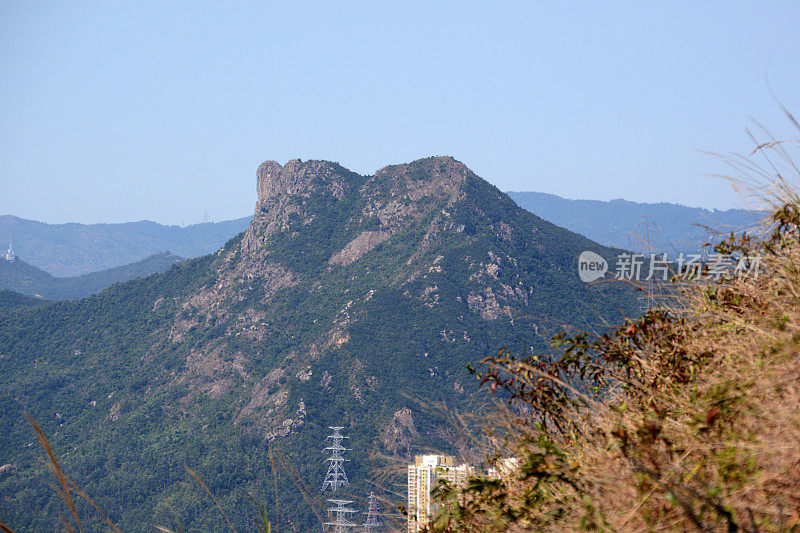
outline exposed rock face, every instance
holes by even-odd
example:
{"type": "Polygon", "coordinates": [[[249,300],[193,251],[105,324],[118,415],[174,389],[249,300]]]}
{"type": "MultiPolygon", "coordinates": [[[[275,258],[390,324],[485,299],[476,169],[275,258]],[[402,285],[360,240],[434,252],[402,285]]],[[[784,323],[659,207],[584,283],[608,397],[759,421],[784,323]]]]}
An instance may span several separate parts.
{"type": "Polygon", "coordinates": [[[394,413],[392,420],[384,429],[381,435],[381,441],[384,447],[394,454],[402,455],[408,452],[416,439],[419,437],[419,433],[416,429],[412,411],[405,407],[394,413]]]}
{"type": "Polygon", "coordinates": [[[280,409],[286,404],[288,393],[285,388],[279,387],[279,381],[285,374],[284,368],[277,368],[255,384],[250,394],[250,398],[248,402],[237,414],[234,422],[239,423],[243,418],[253,414],[254,410],[261,408],[266,408],[265,417],[259,425],[262,430],[266,429],[269,425],[268,421],[274,422],[275,417],[274,415],[275,411],[280,409]]]}
{"type": "Polygon", "coordinates": [[[257,206],[262,206],[276,200],[281,200],[293,196],[303,195],[316,190],[321,187],[329,189],[337,199],[341,200],[353,185],[345,178],[349,174],[354,174],[345,170],[337,164],[325,161],[309,161],[304,163],[299,159],[292,159],[283,166],[274,161],[267,161],[261,164],[257,170],[257,191],[258,195],[257,206]]]}
{"type": "Polygon", "coordinates": [[[467,299],[470,309],[479,313],[485,320],[495,320],[502,315],[511,316],[511,308],[508,306],[501,306],[490,287],[485,287],[482,295],[471,291],[467,299]]]}
{"type": "MultiPolygon", "coordinates": [[[[316,383],[318,393],[333,388],[336,369],[314,364],[350,352],[344,381],[358,405],[388,384],[362,360],[379,354],[350,353],[353,332],[374,294],[395,291],[438,317],[434,346],[449,345],[454,350],[477,346],[481,333],[475,334],[466,323],[473,320],[502,324],[533,303],[539,303],[533,296],[531,269],[556,273],[561,267],[543,254],[532,267],[529,250],[545,251],[534,224],[515,219],[522,211],[502,193],[476,176],[463,164],[450,157],[432,157],[410,163],[384,167],[371,176],[361,176],[331,162],[291,160],[284,165],[268,160],[257,168],[257,199],[253,221],[239,242],[220,250],[213,264],[214,279],[185,299],[166,336],[174,347],[192,343],[178,379],[194,385],[193,389],[213,399],[247,392],[235,417],[236,423],[256,428],[268,439],[293,433],[303,418],[293,411],[292,383],[316,383]],[[272,357],[275,336],[282,338],[270,372],[250,372],[251,363],[265,356],[261,347],[268,346],[272,357]],[[221,336],[191,341],[208,328],[216,328],[221,336]],[[365,268],[357,266],[370,253],[381,254],[365,268]],[[279,296],[294,290],[289,308],[279,296]],[[528,264],[517,261],[519,251],[526,251],[528,264]],[[324,289],[327,296],[318,300],[313,296],[324,289]]],[[[418,435],[410,409],[401,409],[381,434],[385,447],[394,454],[407,449],[418,435]]],[[[417,369],[431,379],[447,379],[448,361],[422,363],[417,369]]],[[[464,395],[463,385],[452,389],[464,395]]]]}
{"type": "Polygon", "coordinates": [[[274,161],[267,161],[261,164],[257,171],[257,190],[258,196],[253,221],[245,234],[242,244],[243,251],[252,253],[265,243],[272,234],[281,229],[285,229],[290,216],[306,217],[303,200],[312,194],[330,192],[336,199],[341,200],[359,184],[360,176],[343,168],[338,164],[325,161],[308,161],[304,163],[299,159],[292,159],[283,166],[274,161]]]}
{"type": "MultiPolygon", "coordinates": [[[[243,250],[252,251],[265,241],[264,237],[286,227],[286,222],[291,215],[306,216],[303,199],[314,193],[328,192],[341,201],[357,187],[367,202],[363,215],[378,217],[385,230],[365,235],[352,247],[359,250],[366,244],[374,245],[386,239],[418,207],[412,204],[425,197],[447,198],[451,203],[463,197],[462,186],[471,172],[466,166],[451,157],[433,157],[415,163],[389,166],[378,170],[374,176],[366,178],[349,171],[337,164],[325,161],[302,161],[298,159],[291,160],[282,166],[274,161],[267,161],[261,164],[257,171],[257,187],[258,197],[254,219],[243,240],[243,250]],[[377,194],[387,183],[389,195],[377,194]]],[[[331,260],[335,263],[346,262],[354,250],[344,251],[342,256],[331,260]]]]}
{"type": "Polygon", "coordinates": [[[332,264],[347,265],[355,261],[379,244],[387,240],[392,234],[387,231],[364,231],[351,241],[339,252],[332,256],[329,262],[332,264]]]}
{"type": "Polygon", "coordinates": [[[410,201],[417,201],[426,196],[433,196],[446,197],[453,201],[463,197],[462,185],[469,176],[474,176],[467,166],[449,156],[430,157],[411,164],[404,164],[385,167],[377,171],[375,175],[376,179],[391,177],[395,186],[392,193],[401,192],[403,187],[410,201]]]}

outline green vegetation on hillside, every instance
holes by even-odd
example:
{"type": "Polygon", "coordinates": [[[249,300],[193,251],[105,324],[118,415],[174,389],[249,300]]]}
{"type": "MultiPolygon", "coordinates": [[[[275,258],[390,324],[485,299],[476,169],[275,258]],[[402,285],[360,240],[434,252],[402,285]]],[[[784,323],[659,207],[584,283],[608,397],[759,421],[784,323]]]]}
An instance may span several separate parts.
{"type": "Polygon", "coordinates": [[[48,302],[41,299],[28,296],[5,289],[0,290],[0,308],[19,308],[23,307],[44,305],[48,302]]]}
{"type": "MultiPolygon", "coordinates": [[[[360,506],[369,489],[394,503],[398,487],[373,485],[388,464],[401,464],[417,451],[453,449],[446,418],[422,405],[441,405],[452,411],[469,412],[484,404],[466,367],[499,345],[542,346],[546,330],[564,325],[599,329],[636,313],[639,305],[632,287],[610,283],[587,286],[577,278],[576,259],[581,250],[592,249],[610,259],[616,253],[519,209],[508,197],[450,158],[431,158],[362,178],[327,162],[298,163],[291,182],[306,178],[314,190],[260,205],[250,231],[229,241],[218,253],[178,264],[164,273],[124,283],[77,302],[55,302],[36,308],[0,309],[0,454],[11,467],[0,474],[0,517],[22,531],[51,531],[63,503],[47,487],[22,411],[28,411],[39,421],[67,472],[123,530],[137,530],[143,523],[210,531],[225,525],[187,479],[185,465],[199,474],[242,530],[254,523],[249,498],[274,503],[276,481],[282,517],[270,521],[284,531],[308,531],[319,520],[283,467],[273,477],[269,449],[281,455],[318,500],[325,469],[321,450],[330,425],[343,425],[350,437],[347,468],[352,484],[345,493],[360,506]],[[329,258],[366,231],[381,230],[390,235],[351,263],[329,263],[329,258]],[[402,412],[411,425],[394,423],[402,412]],[[321,168],[319,178],[302,173],[321,168]]],[[[93,515],[83,502],[82,515],[93,515]]],[[[86,525],[99,531],[100,521],[86,525]]]]}

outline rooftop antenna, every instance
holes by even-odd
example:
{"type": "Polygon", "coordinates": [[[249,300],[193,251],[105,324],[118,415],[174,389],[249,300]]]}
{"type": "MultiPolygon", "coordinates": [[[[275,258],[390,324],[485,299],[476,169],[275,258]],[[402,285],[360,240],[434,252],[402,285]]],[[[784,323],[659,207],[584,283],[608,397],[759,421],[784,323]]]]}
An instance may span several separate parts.
{"type": "Polygon", "coordinates": [[[347,533],[351,527],[356,527],[356,524],[348,520],[348,516],[356,512],[348,506],[354,502],[348,500],[330,499],[326,501],[336,506],[326,510],[330,513],[335,513],[335,517],[334,521],[325,523],[324,525],[333,526],[333,533],[347,533]]]}
{"type": "Polygon", "coordinates": [[[342,455],[347,449],[342,446],[342,441],[346,438],[350,438],[341,434],[342,427],[328,427],[334,432],[325,439],[331,440],[331,444],[323,450],[330,451],[331,455],[325,461],[330,463],[328,469],[322,488],[323,492],[329,489],[335,493],[343,486],[349,484],[343,465],[346,460],[342,455]]]}
{"type": "Polygon", "coordinates": [[[378,501],[373,492],[369,492],[368,508],[363,526],[363,531],[366,533],[373,533],[377,532],[379,527],[382,525],[378,518],[379,512],[378,501]]]}

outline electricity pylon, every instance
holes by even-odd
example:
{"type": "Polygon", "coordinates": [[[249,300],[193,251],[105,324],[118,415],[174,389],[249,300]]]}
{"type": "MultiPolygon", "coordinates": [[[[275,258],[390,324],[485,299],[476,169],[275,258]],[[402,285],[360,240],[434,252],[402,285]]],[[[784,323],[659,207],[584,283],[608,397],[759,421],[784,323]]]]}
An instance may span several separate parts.
{"type": "Polygon", "coordinates": [[[331,452],[331,456],[325,460],[330,463],[328,469],[322,488],[323,492],[328,489],[335,493],[343,486],[348,484],[348,480],[344,468],[343,464],[346,460],[342,455],[347,449],[341,445],[344,438],[349,438],[341,434],[342,427],[329,427],[333,430],[333,434],[327,437],[326,440],[332,440],[331,445],[323,449],[331,452]]]}
{"type": "Polygon", "coordinates": [[[356,524],[348,520],[348,515],[355,513],[356,511],[348,507],[348,506],[354,502],[346,500],[330,499],[326,501],[336,506],[327,509],[328,513],[334,513],[334,520],[330,522],[326,522],[325,525],[334,526],[333,533],[347,533],[351,527],[356,527],[356,524]]]}
{"type": "Polygon", "coordinates": [[[375,496],[373,492],[370,492],[368,502],[368,508],[363,526],[363,531],[366,533],[376,533],[381,525],[382,525],[378,518],[379,511],[377,498],[375,496]]]}
{"type": "MultiPolygon", "coordinates": [[[[325,439],[331,441],[329,446],[323,449],[330,452],[330,456],[325,460],[330,464],[323,484],[322,491],[330,490],[335,494],[342,486],[349,484],[344,468],[344,460],[343,453],[348,450],[342,445],[342,441],[347,437],[341,434],[342,427],[328,427],[334,432],[325,439]]],[[[352,501],[337,499],[330,499],[326,501],[336,507],[327,508],[328,515],[333,515],[333,521],[324,524],[332,527],[334,533],[347,533],[351,527],[357,526],[348,520],[348,515],[357,512],[349,507],[352,501]]]]}

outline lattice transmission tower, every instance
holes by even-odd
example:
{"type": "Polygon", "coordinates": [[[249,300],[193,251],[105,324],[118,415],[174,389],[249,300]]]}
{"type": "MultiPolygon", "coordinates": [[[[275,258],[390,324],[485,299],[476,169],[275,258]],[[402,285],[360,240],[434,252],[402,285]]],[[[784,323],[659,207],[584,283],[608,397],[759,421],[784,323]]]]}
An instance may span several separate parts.
{"type": "Polygon", "coordinates": [[[377,533],[382,524],[379,520],[379,510],[378,501],[373,492],[370,492],[368,502],[368,509],[366,512],[366,517],[363,526],[363,531],[366,533],[377,533]]]}
{"type": "Polygon", "coordinates": [[[327,473],[322,488],[323,492],[329,489],[335,493],[343,486],[348,484],[348,480],[344,468],[344,462],[348,460],[343,458],[343,453],[348,450],[342,445],[342,441],[348,437],[342,435],[341,431],[344,427],[329,427],[334,433],[325,439],[331,441],[330,445],[323,449],[331,454],[326,460],[329,464],[327,473]]]}
{"type": "Polygon", "coordinates": [[[661,234],[657,224],[644,217],[639,226],[642,232],[641,239],[641,249],[644,256],[649,258],[648,267],[648,272],[641,272],[641,287],[642,293],[639,297],[639,305],[641,313],[645,313],[651,309],[655,308],[657,301],[655,292],[659,287],[657,282],[650,278],[650,274],[653,270],[653,265],[649,263],[657,259],[652,241],[653,235],[660,238],[661,234]]]}
{"type": "Polygon", "coordinates": [[[349,508],[349,505],[353,503],[352,501],[335,499],[329,499],[326,501],[335,506],[327,508],[327,512],[334,515],[334,520],[330,522],[326,522],[324,525],[333,526],[333,533],[347,533],[351,527],[356,527],[356,524],[348,520],[348,516],[356,512],[354,509],[349,508]]]}

